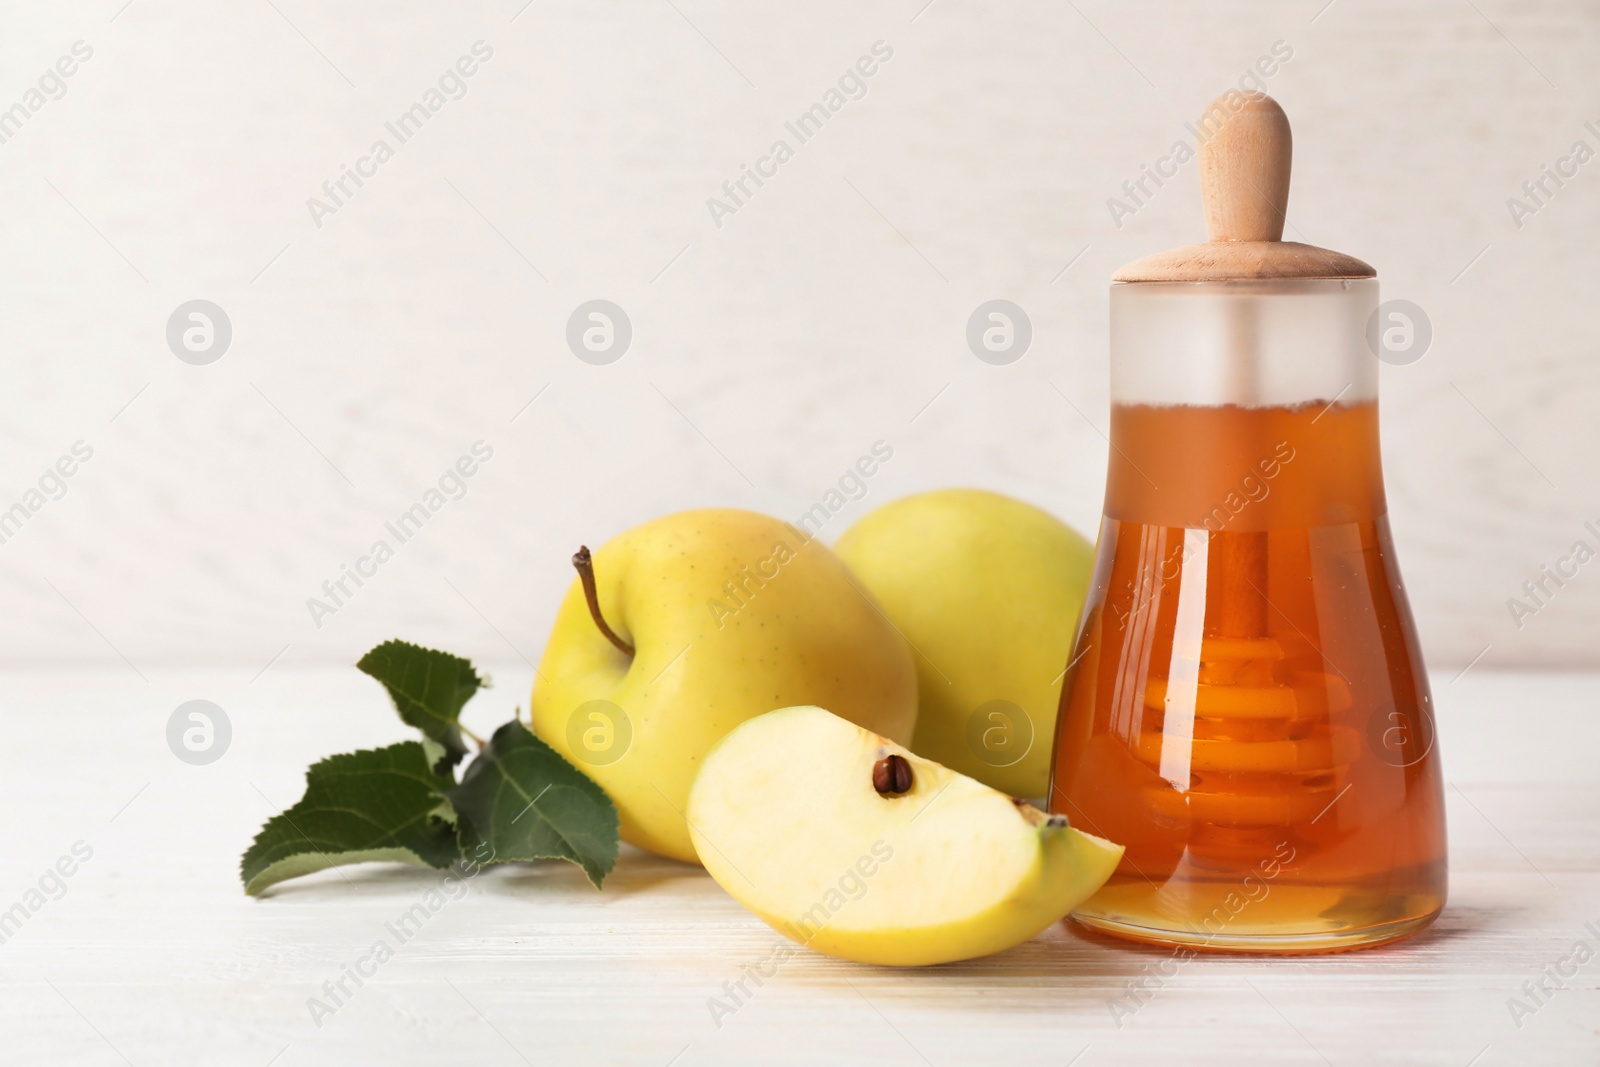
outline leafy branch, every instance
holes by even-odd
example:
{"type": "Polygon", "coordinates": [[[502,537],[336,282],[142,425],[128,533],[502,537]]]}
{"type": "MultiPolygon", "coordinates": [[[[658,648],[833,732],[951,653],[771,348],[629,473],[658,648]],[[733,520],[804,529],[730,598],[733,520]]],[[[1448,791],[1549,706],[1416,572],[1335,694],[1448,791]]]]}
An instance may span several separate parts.
{"type": "Polygon", "coordinates": [[[515,719],[501,726],[466,767],[458,784],[454,768],[468,753],[462,736],[473,737],[458,721],[463,706],[485,683],[467,659],[393,639],[370,650],[356,666],[384,685],[401,719],[422,733],[422,740],[327,757],[308,768],[306,792],[297,803],[267,821],[241,859],[240,874],[247,894],[257,895],[278,882],[337,866],[372,861],[397,861],[443,869],[469,856],[490,855],[494,863],[555,858],[577,863],[597,889],[617,861],[619,824],[615,807],[600,787],[515,719]]]}

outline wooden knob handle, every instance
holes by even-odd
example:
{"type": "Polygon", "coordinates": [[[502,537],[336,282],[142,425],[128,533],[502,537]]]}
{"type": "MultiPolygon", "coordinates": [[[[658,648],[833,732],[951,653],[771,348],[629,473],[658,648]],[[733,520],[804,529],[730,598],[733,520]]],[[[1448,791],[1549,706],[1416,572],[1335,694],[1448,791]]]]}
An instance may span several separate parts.
{"type": "Polygon", "coordinates": [[[1283,110],[1270,96],[1230,91],[1212,102],[1198,126],[1205,137],[1198,149],[1200,182],[1208,237],[1213,242],[1276,242],[1282,239],[1290,180],[1292,139],[1289,123],[1283,110]]]}

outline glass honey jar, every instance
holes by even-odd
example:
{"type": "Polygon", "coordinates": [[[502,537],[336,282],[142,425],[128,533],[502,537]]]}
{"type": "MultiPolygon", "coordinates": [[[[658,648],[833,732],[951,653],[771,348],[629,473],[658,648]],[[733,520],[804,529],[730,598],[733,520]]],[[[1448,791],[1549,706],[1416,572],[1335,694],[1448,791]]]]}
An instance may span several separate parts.
{"type": "Polygon", "coordinates": [[[1392,543],[1379,458],[1378,361],[1366,338],[1379,300],[1374,269],[1351,256],[1282,240],[1292,144],[1284,111],[1266,95],[1230,93],[1211,106],[1227,116],[1198,151],[1209,241],[1142,259],[1119,270],[1111,290],[1111,450],[1095,570],[1063,685],[1049,804],[1081,828],[1127,846],[1119,871],[1073,918],[1089,927],[1136,940],[1217,950],[1282,953],[1329,951],[1379,944],[1417,931],[1438,916],[1446,896],[1445,821],[1431,697],[1392,543]]]}

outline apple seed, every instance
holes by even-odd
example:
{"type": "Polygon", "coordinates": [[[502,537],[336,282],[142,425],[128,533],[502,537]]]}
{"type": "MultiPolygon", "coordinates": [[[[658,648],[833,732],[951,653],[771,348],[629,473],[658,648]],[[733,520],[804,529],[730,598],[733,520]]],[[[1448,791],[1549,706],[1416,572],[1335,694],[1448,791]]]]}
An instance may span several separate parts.
{"type": "Polygon", "coordinates": [[[910,764],[905,758],[897,754],[891,754],[877,761],[873,766],[872,779],[875,790],[881,795],[901,795],[912,789],[913,777],[910,764]]]}

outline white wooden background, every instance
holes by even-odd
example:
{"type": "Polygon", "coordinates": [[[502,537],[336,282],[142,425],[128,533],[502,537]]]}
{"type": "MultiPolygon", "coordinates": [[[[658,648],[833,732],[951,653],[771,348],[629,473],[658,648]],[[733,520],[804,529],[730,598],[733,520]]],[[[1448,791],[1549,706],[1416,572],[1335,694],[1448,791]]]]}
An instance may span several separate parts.
{"type": "MultiPolygon", "coordinates": [[[[1185,963],[1119,1028],[1110,1004],[1130,982],[1170,968],[1168,953],[1090,938],[1062,925],[1015,949],[983,960],[915,971],[865,967],[802,952],[718,1027],[706,1002],[771,953],[779,937],[725,894],[700,869],[627,850],[600,894],[565,863],[498,869],[477,877],[319,1028],[306,1002],[368,951],[390,923],[440,884],[437,874],[377,864],[285,884],[259,901],[243,896],[236,860],[263,820],[301,795],[303,767],[323,754],[404,737],[378,685],[350,668],[286,667],[257,678],[221,671],[144,684],[115,670],[11,672],[0,678],[12,761],[0,781],[0,910],[8,908],[79,840],[94,854],[0,951],[0,1061],[9,1064],[272,1067],[327,1065],[705,1064],[1042,1065],[1172,1064],[1592,1065],[1600,1056],[1600,955],[1584,965],[1531,1014],[1515,1019],[1507,1003],[1581,941],[1600,949],[1600,721],[1600,675],[1436,675],[1451,851],[1450,903],[1433,928],[1396,946],[1342,955],[1269,960],[1214,956],[1185,963]],[[234,742],[215,764],[188,767],[168,752],[161,731],[174,705],[201,696],[228,709],[234,742]]],[[[507,666],[469,707],[467,721],[480,734],[509,717],[532,673],[507,666]]]]}
{"type": "Polygon", "coordinates": [[[1586,166],[1518,230],[1505,203],[1600,121],[1600,5],[1550,0],[1297,0],[1287,3],[733,3],[728,0],[398,2],[100,0],[78,4],[7,4],[0,12],[0,108],[12,105],[79,39],[94,55],[0,152],[0,510],[80,439],[95,456],[0,552],[0,661],[132,666],[147,675],[181,664],[345,663],[395,633],[481,657],[538,655],[574,548],[671,509],[729,503],[796,518],[879,438],[895,457],[823,532],[830,539],[875,504],[951,483],[987,486],[1039,503],[1093,534],[1105,467],[1107,277],[1118,264],[1202,233],[1192,165],[1117,230],[1105,202],[1167,151],[1202,105],[1281,41],[1294,53],[1268,81],[1296,124],[1291,233],[1376,263],[1387,292],[1426,309],[1436,340],[1422,362],[1382,373],[1388,480],[1400,556],[1431,663],[1441,667],[1594,664],[1600,643],[1600,583],[1587,567],[1519,630],[1505,603],[1600,518],[1594,300],[1600,164],[1586,166]],[[477,439],[496,449],[480,476],[334,618],[316,627],[305,604],[477,439]],[[880,39],[895,53],[842,112],[719,230],[704,205],[880,39]],[[481,38],[494,58],[321,229],[305,204],[481,38]],[[1021,303],[1036,328],[1032,350],[1008,368],[978,363],[962,340],[968,313],[994,296],[1021,303]],[[633,348],[611,367],[581,364],[562,343],[571,310],[595,296],[619,302],[634,322],[633,348]],[[180,364],[163,340],[168,314],[193,297],[220,303],[235,327],[231,350],[210,367],[180,364]]]}

